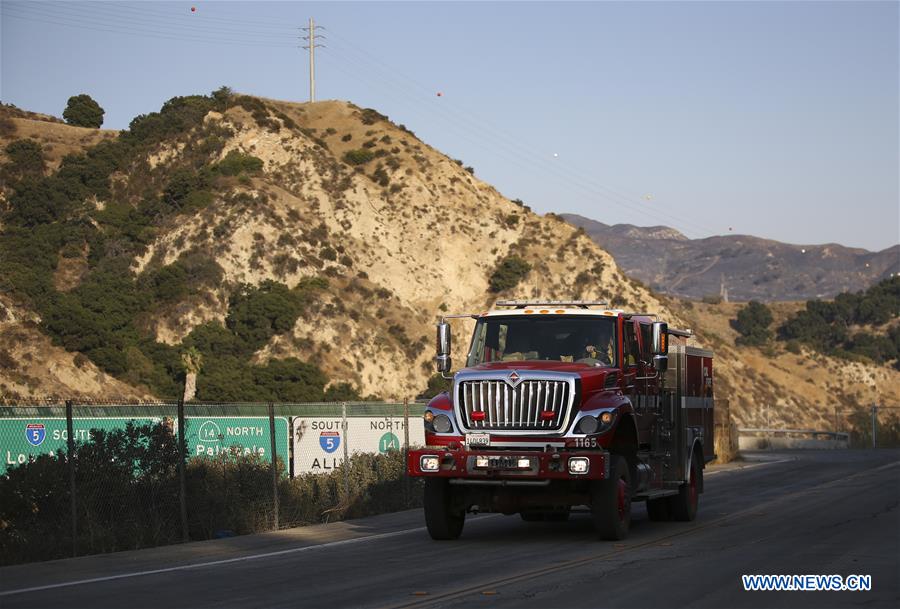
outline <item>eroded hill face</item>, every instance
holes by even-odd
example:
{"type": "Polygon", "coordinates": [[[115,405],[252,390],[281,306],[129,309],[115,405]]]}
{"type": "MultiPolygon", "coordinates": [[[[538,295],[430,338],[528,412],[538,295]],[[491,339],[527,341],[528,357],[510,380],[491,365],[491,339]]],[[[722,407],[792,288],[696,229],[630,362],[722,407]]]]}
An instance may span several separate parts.
{"type": "MultiPolygon", "coordinates": [[[[293,286],[305,277],[325,276],[331,284],[290,333],[274,337],[257,355],[259,360],[295,356],[318,363],[332,379],[352,382],[364,393],[397,398],[418,393],[431,373],[433,322],[441,312],[479,312],[487,308],[495,295],[489,293],[489,277],[500,260],[511,254],[519,255],[534,267],[514,292],[517,297],[579,298],[616,298],[622,305],[659,307],[657,301],[618,271],[610,256],[575,228],[554,217],[540,217],[516,205],[445,156],[373,112],[340,102],[301,104],[267,102],[296,124],[273,132],[259,127],[243,107],[208,115],[206,120],[234,132],[219,154],[224,159],[232,149],[263,159],[263,172],[194,216],[178,219],[133,262],[136,275],[172,262],[188,250],[210,251],[224,271],[225,284],[256,283],[269,279],[293,286]],[[372,159],[353,166],[353,154],[372,159]]],[[[225,318],[228,297],[224,286],[203,301],[153,321],[158,339],[175,344],[200,322],[225,318]]],[[[177,144],[159,150],[153,158],[159,171],[177,160],[177,144]]],[[[463,352],[469,328],[462,322],[456,329],[456,351],[463,352]]]]}
{"type": "Polygon", "coordinates": [[[56,345],[40,330],[37,316],[32,312],[19,306],[7,297],[0,295],[0,398],[7,397],[137,399],[146,399],[152,396],[145,390],[134,387],[103,372],[83,354],[68,352],[56,345]]]}
{"type": "MultiPolygon", "coordinates": [[[[442,313],[483,312],[496,298],[605,299],[627,310],[655,311],[674,326],[694,328],[699,344],[716,349],[717,396],[729,398],[733,417],[742,425],[756,424],[762,405],[776,405],[785,424],[826,427],[835,400],[866,400],[893,396],[900,384],[897,372],[815,356],[781,353],[769,359],[756,349],[735,348],[727,319],[734,312],[698,305],[690,310],[676,300],[659,299],[639,283],[628,280],[610,256],[582,232],[553,215],[539,216],[511,202],[464,168],[375,112],[341,102],[300,104],[263,100],[265,115],[242,106],[207,113],[199,124],[144,151],[129,170],[112,175],[109,197],[89,200],[88,214],[101,229],[143,203],[161,197],[189,158],[213,166],[226,160],[233,151],[262,160],[260,170],[223,179],[200,205],[160,219],[147,246],[126,261],[128,281],[152,282],[184,260],[214,261],[219,270],[194,274],[191,292],[154,305],[137,320],[144,334],[175,346],[200,324],[225,320],[230,296],[240,283],[258,286],[269,279],[293,287],[312,277],[328,279],[290,329],[278,332],[251,356],[256,363],[292,357],[317,364],[333,382],[352,382],[361,394],[400,399],[420,393],[432,371],[434,321],[442,313]],[[512,254],[523,259],[533,267],[516,287],[492,294],[489,279],[501,260],[512,254]]],[[[30,395],[75,393],[93,395],[146,395],[145,389],[116,381],[40,336],[33,320],[26,335],[22,333],[27,315],[21,312],[6,318],[3,332],[20,333],[16,348],[8,352],[17,369],[0,366],[0,384],[5,392],[30,395]],[[30,355],[35,364],[23,369],[25,343],[47,347],[30,355]],[[36,366],[51,361],[53,374],[41,374],[36,366]]],[[[60,251],[54,276],[54,287],[61,292],[79,289],[92,252],[87,241],[60,251]]],[[[454,322],[455,364],[461,365],[471,329],[470,323],[454,322]]]]}

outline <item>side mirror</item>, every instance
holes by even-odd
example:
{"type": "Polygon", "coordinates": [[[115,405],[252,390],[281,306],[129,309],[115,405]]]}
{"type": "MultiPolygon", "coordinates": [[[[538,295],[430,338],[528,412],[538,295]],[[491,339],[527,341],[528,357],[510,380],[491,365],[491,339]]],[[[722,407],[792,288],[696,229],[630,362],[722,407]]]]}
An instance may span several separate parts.
{"type": "Polygon", "coordinates": [[[435,359],[436,364],[436,368],[439,373],[445,374],[450,372],[452,366],[451,353],[451,333],[450,326],[447,322],[443,320],[437,324],[437,355],[435,359]]]}
{"type": "Polygon", "coordinates": [[[660,375],[664,374],[667,370],[668,364],[668,357],[664,355],[654,355],[653,360],[653,365],[655,369],[660,375]]]}
{"type": "Polygon", "coordinates": [[[668,343],[667,324],[664,322],[655,322],[652,324],[651,339],[651,353],[655,356],[665,356],[668,352],[668,343]]]}

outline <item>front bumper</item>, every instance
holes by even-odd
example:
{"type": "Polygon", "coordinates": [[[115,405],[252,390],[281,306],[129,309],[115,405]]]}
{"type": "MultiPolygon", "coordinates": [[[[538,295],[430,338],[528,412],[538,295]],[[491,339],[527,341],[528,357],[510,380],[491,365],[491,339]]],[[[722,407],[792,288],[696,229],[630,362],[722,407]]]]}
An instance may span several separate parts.
{"type": "Polygon", "coordinates": [[[407,458],[407,474],[412,477],[436,477],[464,479],[474,481],[507,481],[596,480],[609,478],[609,452],[602,450],[562,451],[558,452],[540,451],[491,450],[490,448],[474,450],[463,448],[451,449],[440,447],[409,450],[407,458]],[[575,474],[569,472],[569,462],[572,458],[587,459],[589,465],[587,472],[575,474]],[[422,471],[421,462],[423,456],[438,457],[440,465],[437,471],[422,471]],[[507,467],[507,464],[517,463],[520,458],[529,460],[529,468],[507,467]],[[490,464],[486,467],[477,467],[477,457],[487,457],[490,464]]]}

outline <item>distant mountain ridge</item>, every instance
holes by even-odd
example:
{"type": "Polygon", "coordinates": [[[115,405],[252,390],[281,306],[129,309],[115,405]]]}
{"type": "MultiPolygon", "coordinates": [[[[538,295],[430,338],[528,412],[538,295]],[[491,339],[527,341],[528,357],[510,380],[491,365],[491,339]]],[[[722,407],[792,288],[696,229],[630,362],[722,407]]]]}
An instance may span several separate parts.
{"type": "Polygon", "coordinates": [[[862,290],[893,273],[900,273],[900,244],[878,252],[835,244],[797,245],[745,235],[714,236],[702,239],[689,239],[677,230],[664,226],[640,227],[628,224],[609,225],[575,214],[560,214],[567,221],[583,229],[599,245],[611,253],[626,274],[647,284],[659,292],[693,298],[720,294],[724,285],[730,300],[785,301],[832,297],[840,292],[862,290]]]}

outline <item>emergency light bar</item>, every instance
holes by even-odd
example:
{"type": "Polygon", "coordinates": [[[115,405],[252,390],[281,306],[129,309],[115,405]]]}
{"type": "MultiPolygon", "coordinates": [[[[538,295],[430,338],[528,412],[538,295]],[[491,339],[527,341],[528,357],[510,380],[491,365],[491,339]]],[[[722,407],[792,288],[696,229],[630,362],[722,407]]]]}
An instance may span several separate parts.
{"type": "Polygon", "coordinates": [[[532,300],[507,300],[505,301],[497,301],[494,306],[497,307],[512,307],[517,308],[550,306],[557,307],[564,307],[568,306],[584,308],[591,306],[604,306],[608,305],[608,301],[564,300],[548,300],[544,301],[532,300]]]}

